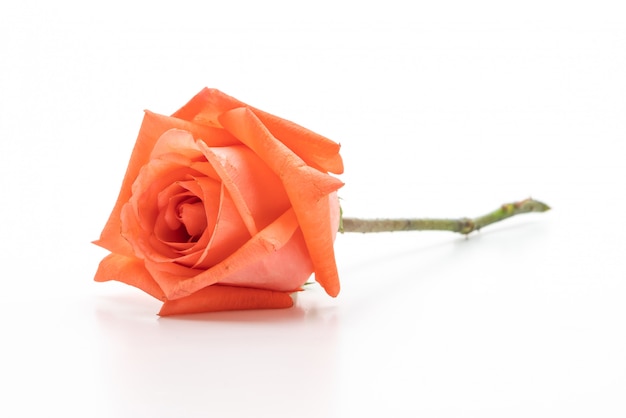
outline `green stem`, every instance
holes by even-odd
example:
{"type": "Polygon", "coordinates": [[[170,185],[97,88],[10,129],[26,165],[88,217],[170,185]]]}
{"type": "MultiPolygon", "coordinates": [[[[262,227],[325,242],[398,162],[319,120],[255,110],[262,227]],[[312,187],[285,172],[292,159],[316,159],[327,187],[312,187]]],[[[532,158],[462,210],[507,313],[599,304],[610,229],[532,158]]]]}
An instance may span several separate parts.
{"type": "Polygon", "coordinates": [[[467,235],[473,231],[477,231],[484,227],[519,214],[534,212],[545,212],[551,208],[547,205],[539,201],[528,198],[522,201],[504,204],[494,211],[482,216],[474,218],[444,219],[418,219],[414,218],[400,219],[372,219],[342,218],[340,232],[359,232],[363,233],[401,231],[422,231],[426,230],[449,231],[467,235]]]}

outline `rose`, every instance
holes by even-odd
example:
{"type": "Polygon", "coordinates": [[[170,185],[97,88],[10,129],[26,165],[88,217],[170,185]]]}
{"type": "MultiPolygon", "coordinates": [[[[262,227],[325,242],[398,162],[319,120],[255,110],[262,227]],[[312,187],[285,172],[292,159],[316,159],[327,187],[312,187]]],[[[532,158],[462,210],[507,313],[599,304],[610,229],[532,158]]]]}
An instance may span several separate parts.
{"type": "Polygon", "coordinates": [[[343,170],[338,144],[293,123],[247,105],[214,89],[205,89],[170,117],[146,112],[116,204],[96,244],[112,252],[101,261],[95,276],[96,281],[117,280],[141,289],[164,302],[160,315],[239,309],[292,307],[291,293],[300,289],[312,273],[329,295],[336,296],[340,289],[333,248],[333,243],[339,220],[339,208],[336,190],[344,184],[327,173],[341,174],[343,170]]]}

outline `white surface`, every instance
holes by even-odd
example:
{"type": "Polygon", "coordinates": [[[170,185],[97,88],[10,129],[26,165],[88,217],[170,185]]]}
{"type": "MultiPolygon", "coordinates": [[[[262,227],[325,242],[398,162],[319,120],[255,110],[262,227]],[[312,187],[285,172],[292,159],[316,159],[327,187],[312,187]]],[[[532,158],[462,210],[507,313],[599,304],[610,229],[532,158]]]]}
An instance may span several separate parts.
{"type": "Polygon", "coordinates": [[[4,3],[0,8],[0,271],[2,281],[0,375],[2,408],[11,416],[152,417],[341,417],[362,416],[489,417],[626,416],[626,241],[623,230],[626,176],[626,10],[620,1],[440,2],[310,2],[153,2],[149,5],[41,1],[4,3]],[[550,203],[555,210],[544,215],[526,215],[489,228],[467,240],[447,233],[339,235],[336,246],[343,289],[338,299],[330,299],[316,286],[300,295],[296,308],[282,311],[225,313],[165,319],[156,316],[160,303],[130,287],[91,282],[98,262],[107,253],[88,242],[98,237],[115,199],[145,108],[164,114],[173,112],[204,86],[214,87],[258,107],[294,121],[341,142],[346,168],[341,196],[347,216],[473,216],[529,195],[550,203]]]}

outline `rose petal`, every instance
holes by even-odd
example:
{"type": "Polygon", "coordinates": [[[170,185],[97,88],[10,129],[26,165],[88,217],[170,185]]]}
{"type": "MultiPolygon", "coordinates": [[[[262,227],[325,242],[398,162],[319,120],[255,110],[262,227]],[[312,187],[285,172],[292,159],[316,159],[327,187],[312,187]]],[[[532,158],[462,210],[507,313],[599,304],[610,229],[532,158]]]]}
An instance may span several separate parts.
{"type": "MultiPolygon", "coordinates": [[[[329,139],[294,123],[247,105],[246,104],[215,89],[206,88],[201,91],[172,116],[210,126],[220,127],[219,115],[227,111],[241,107],[247,107],[251,109],[274,136],[289,148],[309,165],[322,171],[338,174],[343,173],[343,163],[339,153],[340,145],[329,139]]],[[[209,142],[208,146],[215,146],[209,142]]]]}
{"type": "Polygon", "coordinates": [[[220,205],[214,228],[210,237],[210,240],[203,251],[201,257],[194,262],[194,267],[200,267],[207,268],[216,264],[221,261],[234,252],[251,238],[251,237],[229,193],[222,186],[220,200],[220,205]]]}
{"type": "Polygon", "coordinates": [[[266,164],[247,147],[243,146],[223,147],[209,147],[202,141],[198,141],[198,145],[222,180],[249,231],[250,235],[255,235],[259,229],[263,229],[288,209],[290,205],[289,199],[279,178],[268,168],[266,164]]]}
{"type": "Polygon", "coordinates": [[[117,254],[108,254],[100,263],[94,278],[95,281],[102,282],[112,280],[119,281],[138,288],[158,299],[164,299],[164,293],[145,267],[143,261],[134,257],[128,257],[117,254]]]}
{"type": "Polygon", "coordinates": [[[301,230],[298,228],[286,244],[276,251],[265,256],[256,261],[251,263],[246,267],[223,278],[219,283],[234,285],[282,291],[292,291],[302,286],[311,275],[314,269],[301,230]]]}
{"type": "Polygon", "coordinates": [[[342,174],[344,169],[342,159],[339,153],[340,148],[340,144],[320,135],[301,126],[258,109],[254,108],[253,111],[261,121],[276,138],[282,142],[309,165],[321,171],[337,174],[342,174]]]}
{"type": "Polygon", "coordinates": [[[145,267],[153,279],[163,291],[166,296],[173,289],[177,288],[179,282],[196,276],[203,271],[199,270],[171,262],[172,261],[160,262],[154,261],[150,259],[145,259],[145,267]]]}
{"type": "Polygon", "coordinates": [[[259,289],[218,285],[214,285],[201,289],[186,297],[175,300],[166,300],[163,305],[159,313],[160,316],[234,310],[267,309],[275,309],[288,308],[293,306],[293,300],[290,295],[290,293],[259,289]]]}
{"type": "MultiPolygon", "coordinates": [[[[173,117],[208,126],[222,128],[218,119],[219,115],[224,112],[239,107],[246,106],[246,104],[215,89],[204,88],[187,103],[172,115],[173,117]]],[[[209,143],[208,146],[216,146],[212,143],[209,143]]]]}
{"type": "Polygon", "coordinates": [[[182,223],[191,239],[199,237],[205,230],[207,226],[207,221],[204,206],[202,202],[197,201],[195,202],[186,202],[179,205],[179,215],[182,223]]]}
{"type": "Polygon", "coordinates": [[[299,226],[293,210],[289,209],[273,223],[261,231],[228,257],[221,262],[194,277],[179,282],[173,287],[163,288],[169,300],[181,298],[207,286],[217,283],[231,275],[243,270],[263,257],[270,255],[285,245],[291,238],[299,226]]]}
{"type": "MultiPolygon", "coordinates": [[[[156,142],[150,154],[150,160],[161,158],[174,157],[179,158],[185,156],[191,161],[202,157],[202,155],[195,143],[195,140],[193,136],[190,132],[178,129],[169,129],[160,136],[156,142]]],[[[189,163],[185,165],[190,165],[189,163]]]]}
{"type": "Polygon", "coordinates": [[[328,195],[341,187],[343,183],[337,179],[308,166],[270,133],[251,110],[246,108],[237,108],[221,115],[219,119],[225,128],[249,147],[281,178],[294,209],[315,269],[315,277],[329,295],[336,296],[339,291],[339,280],[333,248],[333,231],[337,225],[331,225],[329,200],[328,195]]]}

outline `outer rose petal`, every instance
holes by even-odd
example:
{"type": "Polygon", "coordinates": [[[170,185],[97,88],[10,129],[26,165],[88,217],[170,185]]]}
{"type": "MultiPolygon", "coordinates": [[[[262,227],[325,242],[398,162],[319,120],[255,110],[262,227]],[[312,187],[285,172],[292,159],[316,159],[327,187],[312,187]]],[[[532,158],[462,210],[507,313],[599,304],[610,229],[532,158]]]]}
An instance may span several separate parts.
{"type": "Polygon", "coordinates": [[[330,296],[336,296],[339,292],[339,280],[333,248],[334,238],[332,232],[338,225],[331,225],[329,200],[328,195],[341,187],[343,183],[335,178],[308,166],[270,133],[252,111],[246,108],[239,108],[223,113],[219,119],[223,126],[255,152],[282,180],[302,230],[315,270],[315,277],[330,296]]]}
{"type": "Polygon", "coordinates": [[[340,148],[340,144],[334,142],[294,123],[278,117],[258,109],[252,110],[273,135],[299,156],[309,165],[322,171],[330,172],[336,174],[342,174],[344,169],[342,159],[339,153],[340,148]]]}
{"type": "Polygon", "coordinates": [[[250,288],[219,285],[215,285],[201,289],[194,293],[186,297],[175,300],[166,300],[163,305],[159,313],[160,316],[233,310],[266,309],[288,308],[294,305],[290,293],[269,290],[250,288]]]}
{"type": "Polygon", "coordinates": [[[292,291],[301,287],[311,275],[314,269],[301,231],[299,228],[284,246],[276,251],[272,252],[238,271],[223,278],[220,283],[224,284],[282,291],[292,291]]]}
{"type": "Polygon", "coordinates": [[[95,281],[102,282],[112,280],[119,281],[138,288],[158,299],[164,300],[164,293],[145,267],[143,261],[134,257],[128,257],[117,254],[108,254],[100,263],[94,279],[95,281]]]}
{"type": "Polygon", "coordinates": [[[302,159],[310,166],[325,172],[339,174],[343,173],[343,163],[339,153],[340,145],[329,139],[294,123],[247,105],[246,104],[215,89],[205,88],[172,116],[210,126],[220,127],[219,116],[226,111],[241,107],[246,107],[252,110],[272,134],[302,159]]]}

